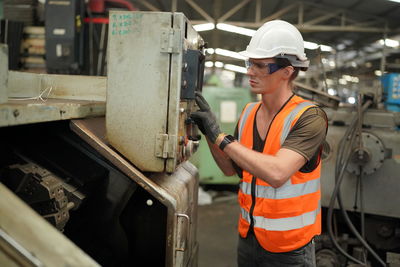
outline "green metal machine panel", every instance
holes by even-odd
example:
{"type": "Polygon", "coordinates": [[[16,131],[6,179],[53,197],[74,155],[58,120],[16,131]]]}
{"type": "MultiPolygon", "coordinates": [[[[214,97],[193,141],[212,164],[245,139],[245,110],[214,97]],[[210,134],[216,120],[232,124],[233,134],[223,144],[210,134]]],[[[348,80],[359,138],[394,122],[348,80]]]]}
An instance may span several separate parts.
{"type": "MultiPolygon", "coordinates": [[[[207,87],[203,87],[203,95],[209,104],[216,116],[220,124],[221,130],[229,134],[233,134],[240,115],[245,105],[252,101],[251,95],[248,89],[242,88],[229,88],[207,87]]],[[[199,169],[200,183],[205,184],[236,184],[240,181],[237,175],[231,177],[225,176],[216,164],[210,152],[204,136],[202,136],[202,140],[200,143],[199,149],[191,160],[199,169]]]]}

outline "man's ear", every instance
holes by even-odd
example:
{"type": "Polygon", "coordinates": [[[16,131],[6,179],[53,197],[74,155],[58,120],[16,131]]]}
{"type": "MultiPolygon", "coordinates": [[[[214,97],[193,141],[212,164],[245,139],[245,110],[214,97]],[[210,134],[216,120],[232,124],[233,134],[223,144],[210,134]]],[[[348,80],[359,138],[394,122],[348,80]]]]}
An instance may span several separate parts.
{"type": "Polygon", "coordinates": [[[285,80],[286,79],[290,79],[290,78],[294,71],[294,68],[292,66],[288,66],[286,67],[285,67],[283,71],[284,75],[285,80]]]}

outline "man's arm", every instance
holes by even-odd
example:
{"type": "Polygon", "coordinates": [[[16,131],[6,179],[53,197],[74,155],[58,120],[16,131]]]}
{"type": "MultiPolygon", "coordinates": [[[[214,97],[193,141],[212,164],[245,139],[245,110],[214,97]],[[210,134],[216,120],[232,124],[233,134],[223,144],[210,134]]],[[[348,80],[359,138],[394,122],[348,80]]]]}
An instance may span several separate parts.
{"type": "Polygon", "coordinates": [[[222,151],[217,145],[213,143],[207,138],[208,145],[210,149],[212,155],[215,161],[219,167],[226,176],[232,176],[236,174],[236,172],[232,164],[232,161],[227,154],[222,151]]]}
{"type": "Polygon", "coordinates": [[[235,141],[226,146],[224,150],[224,153],[243,169],[255,176],[265,181],[273,187],[277,188],[281,186],[297,171],[306,163],[306,159],[300,154],[290,149],[282,148],[274,155],[267,155],[251,150],[235,141]]]}

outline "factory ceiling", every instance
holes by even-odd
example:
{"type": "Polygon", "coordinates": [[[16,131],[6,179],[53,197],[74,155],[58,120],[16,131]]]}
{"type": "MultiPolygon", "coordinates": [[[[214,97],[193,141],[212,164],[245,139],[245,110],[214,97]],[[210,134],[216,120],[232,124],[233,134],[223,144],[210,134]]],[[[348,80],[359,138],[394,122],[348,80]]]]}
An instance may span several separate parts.
{"type": "MultiPolygon", "coordinates": [[[[232,51],[240,51],[245,49],[250,39],[250,36],[220,30],[218,26],[222,23],[252,29],[256,29],[268,20],[277,19],[282,19],[292,23],[302,32],[305,41],[331,47],[332,51],[326,52],[315,49],[307,49],[307,53],[312,60],[323,57],[329,60],[336,59],[335,68],[339,67],[343,72],[350,68],[352,73],[366,74],[382,69],[386,71],[399,72],[400,66],[400,50],[398,44],[400,40],[400,3],[388,0],[306,0],[302,1],[288,0],[138,0],[132,1],[139,10],[166,11],[175,11],[182,12],[195,24],[213,23],[217,28],[201,32],[202,37],[207,41],[210,48],[220,48],[232,51]],[[394,46],[391,42],[384,46],[378,41],[387,38],[394,41],[394,46]]],[[[231,62],[241,64],[237,59],[219,55],[214,55],[210,58],[224,63],[231,62]]]]}

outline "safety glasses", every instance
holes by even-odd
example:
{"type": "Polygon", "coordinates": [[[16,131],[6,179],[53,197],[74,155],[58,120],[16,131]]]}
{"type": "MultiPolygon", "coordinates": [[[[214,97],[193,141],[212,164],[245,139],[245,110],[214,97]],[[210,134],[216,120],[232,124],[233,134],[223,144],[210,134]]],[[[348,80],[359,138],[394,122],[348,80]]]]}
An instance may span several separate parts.
{"type": "Polygon", "coordinates": [[[255,62],[249,60],[245,60],[245,65],[247,69],[254,67],[255,70],[261,72],[271,74],[275,72],[284,67],[285,66],[281,66],[275,63],[271,63],[255,62]]]}

